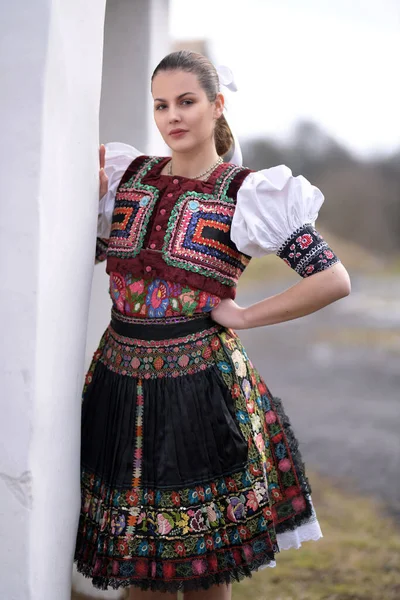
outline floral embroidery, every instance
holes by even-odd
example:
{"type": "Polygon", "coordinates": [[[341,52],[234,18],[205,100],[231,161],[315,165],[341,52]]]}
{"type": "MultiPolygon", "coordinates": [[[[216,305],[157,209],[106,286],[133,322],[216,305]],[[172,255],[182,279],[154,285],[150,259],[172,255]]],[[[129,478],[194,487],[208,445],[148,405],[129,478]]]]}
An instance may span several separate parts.
{"type": "MultiPolygon", "coordinates": [[[[114,331],[110,325],[103,336],[101,343],[102,348],[100,361],[109,369],[121,375],[126,375],[132,377],[141,377],[145,379],[165,377],[177,377],[183,375],[190,375],[208,368],[214,363],[210,332],[216,332],[218,328],[216,327],[191,335],[186,338],[178,338],[172,350],[170,345],[151,342],[138,344],[136,340],[121,336],[114,331]]],[[[87,377],[89,384],[92,374],[90,368],[87,377]]],[[[229,364],[225,362],[227,370],[231,368],[229,364]]]]}
{"type": "Polygon", "coordinates": [[[110,275],[110,296],[116,309],[127,316],[134,316],[146,318],[155,318],[170,317],[176,315],[185,315],[190,316],[197,313],[209,312],[219,304],[221,298],[198,289],[194,289],[188,286],[160,279],[149,280],[133,278],[131,274],[124,275],[113,271],[110,275]]]}
{"type": "Polygon", "coordinates": [[[306,224],[293,233],[291,237],[284,243],[276,254],[283,259],[285,263],[292,268],[303,277],[307,277],[330,267],[340,261],[312,225],[306,224]]]}
{"type": "Polygon", "coordinates": [[[300,235],[297,239],[296,237],[296,242],[300,245],[301,249],[306,249],[312,244],[313,240],[312,236],[309,234],[305,234],[301,236],[300,235]]]}
{"type": "Polygon", "coordinates": [[[231,366],[229,363],[222,361],[221,361],[217,363],[218,368],[223,372],[228,373],[230,373],[232,370],[231,366]]]}
{"type": "Polygon", "coordinates": [[[163,317],[169,304],[169,293],[168,284],[160,280],[156,280],[149,284],[145,302],[148,307],[148,317],[163,317]]]}
{"type": "Polygon", "coordinates": [[[110,278],[110,294],[113,299],[116,309],[121,312],[124,312],[125,306],[126,287],[124,277],[118,273],[114,273],[112,278],[110,278]]]}
{"type": "Polygon", "coordinates": [[[251,387],[250,383],[247,379],[243,379],[242,384],[242,389],[247,400],[248,399],[250,398],[251,391],[251,387]]]}
{"type": "Polygon", "coordinates": [[[176,507],[170,491],[149,494],[149,490],[140,489],[138,497],[140,516],[134,528],[126,527],[131,509],[125,498],[130,494],[121,494],[116,491],[110,493],[104,482],[93,474],[83,470],[82,477],[82,492],[84,499],[79,528],[79,548],[86,561],[91,564],[91,558],[96,556],[98,547],[102,547],[102,555],[92,572],[93,576],[107,574],[107,564],[112,570],[113,576],[119,579],[129,579],[133,584],[136,579],[152,576],[145,566],[149,567],[152,560],[156,570],[162,566],[164,578],[166,582],[208,572],[216,572],[224,569],[225,562],[231,566],[247,565],[251,569],[257,564],[267,564],[278,550],[272,517],[267,493],[260,492],[260,502],[251,487],[256,482],[259,490],[266,486],[260,477],[256,481],[249,470],[245,469],[224,479],[213,482],[208,486],[198,486],[197,501],[192,505],[190,499],[194,497],[195,489],[183,489],[172,492],[180,498],[180,511],[176,507]],[[244,542],[245,551],[236,553],[232,564],[232,558],[235,546],[244,542]],[[100,531],[95,528],[97,520],[110,524],[100,531]],[[214,492],[207,501],[207,488],[210,492],[213,486],[214,492]],[[126,569],[127,559],[131,565],[131,569],[126,569]],[[155,496],[158,503],[149,503],[155,496]],[[112,516],[109,522],[107,515],[111,512],[112,516]]]}
{"type": "Polygon", "coordinates": [[[231,358],[234,364],[236,373],[239,377],[243,377],[247,374],[246,368],[246,364],[242,354],[241,354],[239,350],[236,350],[232,353],[231,358]]]}
{"type": "MultiPolygon", "coordinates": [[[[239,364],[238,353],[242,355],[246,370],[246,376],[242,376],[242,370],[238,375],[238,368],[221,370],[223,376],[227,385],[235,391],[234,395],[237,409],[236,416],[244,437],[249,440],[249,456],[258,456],[260,463],[263,467],[259,473],[264,473],[265,486],[255,485],[254,492],[259,503],[273,486],[279,489],[280,493],[270,498],[272,505],[272,513],[276,525],[293,517],[293,507],[290,500],[286,494],[286,489],[290,488],[298,491],[295,495],[303,497],[303,492],[310,490],[305,478],[299,479],[297,468],[294,461],[294,455],[290,448],[291,435],[288,426],[287,418],[283,416],[281,404],[279,400],[271,396],[264,382],[248,360],[240,341],[236,334],[230,330],[225,330],[220,336],[225,356],[229,356],[229,362],[234,365],[239,364]],[[238,388],[242,391],[240,396],[236,396],[238,388]]],[[[311,506],[307,505],[304,510],[309,511],[311,506]]],[[[249,469],[256,469],[255,465],[249,469]]],[[[300,460],[298,467],[302,464],[300,460]]]]}

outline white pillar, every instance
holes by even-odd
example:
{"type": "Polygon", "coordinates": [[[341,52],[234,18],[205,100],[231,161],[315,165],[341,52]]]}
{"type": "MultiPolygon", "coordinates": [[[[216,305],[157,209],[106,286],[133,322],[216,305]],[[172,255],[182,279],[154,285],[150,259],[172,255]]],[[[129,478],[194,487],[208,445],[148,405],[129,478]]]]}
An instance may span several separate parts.
{"type": "Polygon", "coordinates": [[[3,327],[0,351],[0,535],[1,597],[10,600],[70,600],[71,567],[79,505],[79,460],[80,404],[86,329],[94,250],[98,180],[98,116],[100,89],[104,0],[21,0],[15,3],[3,2],[0,6],[1,37],[0,56],[0,120],[1,142],[0,179],[2,186],[0,209],[0,296],[3,327]]]}
{"type": "Polygon", "coordinates": [[[169,50],[168,18],[169,0],[108,0],[105,20],[103,74],[100,119],[100,137],[102,141],[119,141],[131,144],[144,152],[155,153],[165,151],[164,145],[154,125],[150,86],[150,77],[156,65],[169,50]]]}
{"type": "MultiPolygon", "coordinates": [[[[150,84],[151,75],[156,65],[170,50],[168,14],[169,10],[169,0],[108,0],[106,10],[104,44],[103,74],[100,117],[100,138],[103,143],[113,141],[125,142],[134,146],[144,153],[165,155],[166,148],[159,133],[154,124],[150,84]]],[[[86,363],[88,363],[110,318],[111,302],[107,294],[108,284],[104,263],[96,266],[93,280],[88,331],[86,363]]]]}

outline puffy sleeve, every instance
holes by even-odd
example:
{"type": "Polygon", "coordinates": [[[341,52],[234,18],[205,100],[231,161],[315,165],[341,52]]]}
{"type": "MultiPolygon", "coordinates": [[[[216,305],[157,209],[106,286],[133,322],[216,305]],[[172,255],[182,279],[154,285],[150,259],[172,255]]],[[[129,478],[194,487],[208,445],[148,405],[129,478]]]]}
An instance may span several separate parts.
{"type": "Polygon", "coordinates": [[[106,149],[105,162],[105,171],[108,178],[108,192],[99,200],[97,236],[104,239],[108,239],[110,232],[116,192],[121,179],[127,168],[134,159],[143,154],[133,147],[125,143],[113,142],[105,145],[106,149]]]}
{"type": "Polygon", "coordinates": [[[236,207],[231,226],[231,239],[240,251],[252,257],[258,257],[269,254],[276,254],[303,277],[327,268],[339,261],[322,237],[316,230],[314,226],[320,208],[324,201],[324,197],[320,190],[302,176],[294,176],[288,167],[282,165],[249,174],[238,191],[236,207]]]}
{"type": "Polygon", "coordinates": [[[113,142],[105,145],[106,149],[105,162],[105,171],[108,178],[108,192],[100,199],[98,209],[98,218],[95,261],[96,264],[105,260],[106,256],[110,232],[116,192],[121,179],[127,168],[133,160],[142,154],[138,150],[131,146],[123,143],[113,142]]]}

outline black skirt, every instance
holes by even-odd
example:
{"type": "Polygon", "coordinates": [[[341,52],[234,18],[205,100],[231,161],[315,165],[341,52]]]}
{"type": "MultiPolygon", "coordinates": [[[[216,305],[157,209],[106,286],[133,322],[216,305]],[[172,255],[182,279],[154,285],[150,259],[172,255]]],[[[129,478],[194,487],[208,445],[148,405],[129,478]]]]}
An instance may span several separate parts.
{"type": "Polygon", "coordinates": [[[145,589],[168,591],[206,589],[215,584],[239,580],[261,567],[274,565],[274,556],[279,550],[279,536],[315,521],[309,488],[296,441],[279,399],[273,398],[233,331],[217,325],[206,316],[165,324],[139,324],[115,314],[102,338],[86,377],[82,401],[81,484],[82,503],[75,553],[78,571],[91,578],[94,586],[101,589],[132,585],[145,589]]]}

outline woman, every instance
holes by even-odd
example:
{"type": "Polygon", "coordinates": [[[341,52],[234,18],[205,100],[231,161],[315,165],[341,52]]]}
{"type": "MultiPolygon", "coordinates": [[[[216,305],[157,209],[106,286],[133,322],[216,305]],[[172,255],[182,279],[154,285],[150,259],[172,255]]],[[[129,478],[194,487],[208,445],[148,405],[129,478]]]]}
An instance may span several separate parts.
{"type": "Polygon", "coordinates": [[[224,104],[215,67],[203,56],[185,51],[166,56],[151,77],[155,120],[161,135],[172,151],[172,158],[148,157],[121,143],[100,148],[100,201],[97,261],[106,259],[113,307],[111,323],[102,338],[87,375],[83,394],[82,439],[82,506],[75,557],[79,569],[99,588],[130,586],[130,599],[175,597],[179,589],[186,599],[229,600],[232,583],[265,566],[274,566],[274,555],[281,549],[300,546],[303,541],[321,537],[296,439],[279,400],[273,397],[251,362],[233,330],[269,325],[307,315],[350,293],[348,273],[313,227],[324,196],[302,177],[293,177],[285,166],[256,172],[221,161],[232,145],[232,136],[223,114],[224,104]],[[234,302],[237,281],[251,258],[274,251],[303,277],[301,281],[287,291],[243,309],[234,302]]]}

